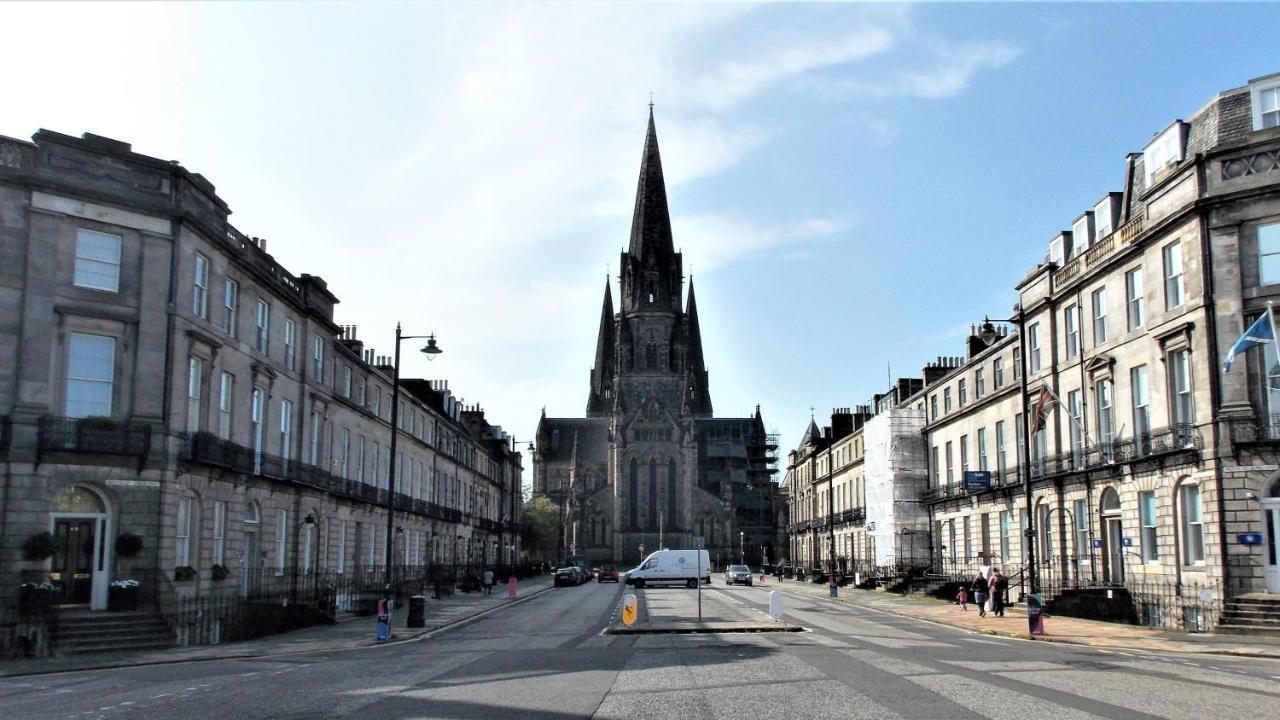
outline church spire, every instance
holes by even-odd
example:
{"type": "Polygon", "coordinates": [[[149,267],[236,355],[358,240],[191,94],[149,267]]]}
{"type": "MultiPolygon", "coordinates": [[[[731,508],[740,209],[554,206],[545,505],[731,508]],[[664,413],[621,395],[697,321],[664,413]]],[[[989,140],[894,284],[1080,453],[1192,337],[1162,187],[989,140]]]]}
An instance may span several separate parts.
{"type": "Polygon", "coordinates": [[[652,106],[651,105],[636,195],[629,249],[630,255],[641,264],[651,256],[655,260],[662,261],[674,254],[672,232],[652,106]]]}
{"type": "Polygon", "coordinates": [[[697,311],[695,293],[692,278],[690,278],[688,298],[686,311],[688,326],[688,360],[690,368],[696,371],[705,371],[700,332],[700,326],[697,311]]]}
{"type": "Polygon", "coordinates": [[[615,321],[610,282],[607,277],[599,329],[595,361],[591,374],[591,387],[587,411],[589,417],[595,414],[607,414],[611,408],[607,391],[612,388],[615,371],[616,344],[615,339],[615,321]]]}

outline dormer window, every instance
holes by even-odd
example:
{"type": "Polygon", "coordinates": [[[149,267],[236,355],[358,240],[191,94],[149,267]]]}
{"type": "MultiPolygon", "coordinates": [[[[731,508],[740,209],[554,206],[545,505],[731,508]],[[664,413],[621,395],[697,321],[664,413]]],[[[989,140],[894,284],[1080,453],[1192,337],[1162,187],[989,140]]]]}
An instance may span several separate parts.
{"type": "Polygon", "coordinates": [[[1251,81],[1253,127],[1255,131],[1269,128],[1280,127],[1280,74],[1275,74],[1270,76],[1251,81]]]}
{"type": "Polygon", "coordinates": [[[1187,124],[1179,120],[1175,122],[1155,137],[1144,149],[1144,165],[1145,187],[1150,188],[1156,181],[1157,173],[1166,168],[1181,163],[1184,157],[1187,124]]]}

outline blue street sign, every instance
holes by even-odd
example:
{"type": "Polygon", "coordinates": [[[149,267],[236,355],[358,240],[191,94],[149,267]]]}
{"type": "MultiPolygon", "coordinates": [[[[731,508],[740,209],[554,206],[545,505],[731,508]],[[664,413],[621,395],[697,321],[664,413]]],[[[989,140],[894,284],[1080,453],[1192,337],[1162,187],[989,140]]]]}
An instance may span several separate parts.
{"type": "Polygon", "coordinates": [[[1128,537],[1124,537],[1122,540],[1122,545],[1125,547],[1131,547],[1133,543],[1132,538],[1128,537]]]}
{"type": "Polygon", "coordinates": [[[1091,547],[1095,549],[1099,549],[1103,547],[1103,540],[1095,538],[1091,540],[1091,547]]]}
{"type": "Polygon", "coordinates": [[[963,474],[964,484],[966,493],[973,493],[982,492],[990,489],[991,485],[991,475],[990,471],[983,471],[965,471],[963,474]]]}
{"type": "Polygon", "coordinates": [[[1261,544],[1263,538],[1261,534],[1248,533],[1250,534],[1241,534],[1237,535],[1237,543],[1244,545],[1257,545],[1261,544]]]}

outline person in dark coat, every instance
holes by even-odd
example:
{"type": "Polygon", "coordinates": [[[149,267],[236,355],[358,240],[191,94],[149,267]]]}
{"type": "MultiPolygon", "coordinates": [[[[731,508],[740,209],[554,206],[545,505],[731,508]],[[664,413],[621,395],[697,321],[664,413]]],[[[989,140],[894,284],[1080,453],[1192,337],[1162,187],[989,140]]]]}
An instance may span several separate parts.
{"type": "Polygon", "coordinates": [[[980,573],[974,577],[971,585],[974,595],[974,601],[978,608],[980,617],[985,617],[986,613],[986,602],[988,595],[988,580],[980,573]]]}
{"type": "Polygon", "coordinates": [[[1004,617],[1004,594],[1007,589],[1007,581],[997,568],[992,568],[988,580],[988,586],[992,601],[992,610],[994,615],[998,617],[1004,617]]]}

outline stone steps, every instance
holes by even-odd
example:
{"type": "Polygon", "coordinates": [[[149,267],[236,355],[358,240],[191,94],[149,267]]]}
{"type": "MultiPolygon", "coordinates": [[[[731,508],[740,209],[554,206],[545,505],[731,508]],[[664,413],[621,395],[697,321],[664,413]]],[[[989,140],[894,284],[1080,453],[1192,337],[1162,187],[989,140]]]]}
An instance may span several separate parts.
{"type": "Polygon", "coordinates": [[[1222,615],[1217,631],[1226,634],[1280,636],[1280,598],[1236,598],[1226,603],[1222,615]]]}
{"type": "Polygon", "coordinates": [[[63,614],[59,619],[57,629],[53,636],[56,652],[61,655],[116,651],[131,651],[169,647],[175,644],[175,635],[161,617],[140,612],[77,612],[63,614]]]}

